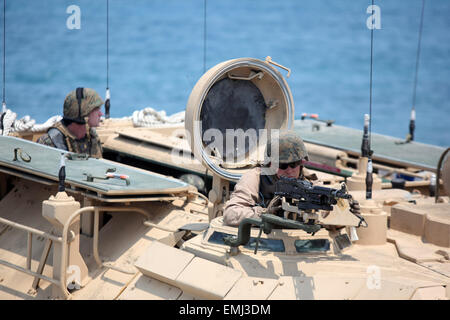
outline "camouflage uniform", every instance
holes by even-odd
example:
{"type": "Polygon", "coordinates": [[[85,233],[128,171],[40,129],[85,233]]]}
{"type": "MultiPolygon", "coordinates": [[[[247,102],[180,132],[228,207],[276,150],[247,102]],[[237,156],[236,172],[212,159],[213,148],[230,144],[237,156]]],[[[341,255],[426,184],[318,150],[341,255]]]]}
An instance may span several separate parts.
{"type": "Polygon", "coordinates": [[[88,115],[96,108],[101,107],[104,102],[95,90],[87,88],[82,89],[83,97],[81,100],[81,106],[79,106],[75,90],[69,93],[66,97],[64,103],[64,119],[70,120],[82,124],[86,124],[86,136],[81,139],[77,139],[62,122],[55,123],[55,125],[48,129],[47,133],[40,137],[37,141],[38,143],[65,150],[72,152],[89,154],[91,157],[100,158],[102,157],[102,149],[100,140],[94,128],[89,128],[88,123],[88,115]]]}
{"type": "MultiPolygon", "coordinates": [[[[225,206],[223,219],[225,224],[233,226],[237,226],[245,218],[256,218],[262,214],[270,201],[274,197],[275,183],[278,179],[277,174],[269,175],[261,174],[262,168],[255,168],[245,173],[236,185],[234,191],[231,195],[225,206]]],[[[267,164],[272,161],[282,163],[290,163],[309,158],[302,139],[296,133],[291,131],[280,133],[279,141],[279,159],[273,159],[271,150],[273,145],[275,148],[278,143],[269,142],[266,147],[266,152],[265,163],[267,164]]],[[[317,180],[316,174],[310,174],[307,169],[303,168],[299,179],[317,180]]]]}
{"type": "Polygon", "coordinates": [[[72,134],[69,131],[61,122],[55,123],[55,125],[48,129],[47,133],[41,136],[37,141],[38,143],[76,153],[83,153],[88,154],[92,157],[98,158],[102,158],[102,149],[101,145],[100,140],[94,128],[89,128],[89,135],[86,135],[83,139],[78,139],[72,134]]]}

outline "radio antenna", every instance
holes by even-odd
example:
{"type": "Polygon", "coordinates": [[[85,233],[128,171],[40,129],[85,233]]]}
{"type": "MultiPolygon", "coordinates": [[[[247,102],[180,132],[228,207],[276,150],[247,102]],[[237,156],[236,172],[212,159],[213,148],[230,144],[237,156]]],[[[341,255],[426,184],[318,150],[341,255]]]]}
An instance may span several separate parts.
{"type": "Polygon", "coordinates": [[[106,72],[107,74],[106,78],[107,82],[106,86],[105,103],[105,118],[108,119],[110,118],[110,99],[109,78],[109,0],[106,0],[106,27],[107,31],[106,40],[106,72]]]}
{"type": "Polygon", "coordinates": [[[424,14],[425,0],[422,0],[422,4],[421,17],[419,31],[418,44],[416,56],[416,60],[415,75],[413,89],[412,106],[410,119],[409,130],[409,134],[406,139],[406,142],[413,141],[414,139],[415,121],[416,115],[415,111],[416,101],[416,91],[418,78],[419,62],[420,60],[421,42],[423,26],[424,14]]]}
{"type": "MultiPolygon", "coordinates": [[[[368,148],[368,155],[367,153],[368,158],[366,178],[366,199],[372,199],[372,193],[373,177],[372,172],[373,174],[372,157],[373,151],[371,150],[372,140],[371,130],[372,116],[372,92],[373,80],[372,82],[373,76],[373,44],[374,26],[372,20],[371,37],[371,41],[370,64],[370,86],[369,103],[369,107],[368,132],[368,141],[369,139],[368,148]]],[[[372,0],[372,18],[374,12],[373,7],[374,9],[374,0],[372,0]]]]}
{"type": "Polygon", "coordinates": [[[6,98],[5,94],[6,90],[5,91],[6,85],[6,69],[5,71],[6,65],[6,0],[3,0],[3,50],[2,55],[3,53],[2,61],[3,69],[2,80],[3,78],[2,95],[2,113],[6,112],[6,98]]]}

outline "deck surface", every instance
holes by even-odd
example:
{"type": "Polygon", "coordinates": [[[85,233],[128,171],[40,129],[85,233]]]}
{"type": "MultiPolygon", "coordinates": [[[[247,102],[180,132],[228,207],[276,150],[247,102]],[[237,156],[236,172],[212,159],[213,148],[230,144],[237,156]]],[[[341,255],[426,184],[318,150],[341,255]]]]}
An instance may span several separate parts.
{"type": "MultiPolygon", "coordinates": [[[[126,166],[119,163],[101,159],[88,158],[87,160],[72,160],[66,159],[65,163],[66,167],[66,182],[81,188],[90,190],[103,195],[122,195],[126,194],[135,195],[160,194],[166,193],[181,192],[188,189],[188,185],[182,181],[157,174],[147,171],[126,166]],[[116,168],[115,173],[129,176],[130,183],[127,187],[125,180],[113,179],[104,180],[98,179],[94,179],[92,183],[88,181],[84,173],[88,173],[95,177],[104,177],[108,168],[116,168]]],[[[58,176],[61,152],[66,152],[57,149],[41,145],[25,140],[12,137],[0,137],[0,166],[7,170],[14,170],[23,173],[44,178],[58,182],[58,176]],[[26,162],[20,157],[14,162],[14,148],[19,148],[24,151],[22,156],[26,159],[28,154],[31,158],[31,162],[26,162]]]]}
{"type": "MultiPolygon", "coordinates": [[[[412,142],[403,144],[396,144],[403,139],[372,133],[372,141],[373,159],[393,163],[399,163],[434,171],[436,170],[440,157],[446,148],[416,142],[412,142]]],[[[294,130],[307,142],[342,150],[349,151],[356,154],[360,154],[363,134],[361,130],[335,125],[327,127],[325,123],[306,119],[304,120],[294,120],[294,130]]]]}

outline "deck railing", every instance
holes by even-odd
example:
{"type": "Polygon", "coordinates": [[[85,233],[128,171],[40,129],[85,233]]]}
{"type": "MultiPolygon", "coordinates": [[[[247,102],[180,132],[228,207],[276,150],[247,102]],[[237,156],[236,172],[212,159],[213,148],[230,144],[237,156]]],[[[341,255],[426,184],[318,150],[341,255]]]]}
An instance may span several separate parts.
{"type": "Polygon", "coordinates": [[[35,277],[35,282],[34,281],[33,286],[39,282],[36,279],[43,279],[57,285],[61,284],[59,280],[42,275],[43,267],[40,262],[38,269],[38,272],[34,272],[31,270],[32,250],[32,238],[33,234],[47,239],[47,244],[44,249],[43,256],[45,253],[45,251],[49,251],[51,246],[51,242],[63,243],[62,237],[58,237],[40,230],[27,226],[17,223],[0,217],[0,223],[23,231],[27,232],[27,253],[26,268],[19,266],[3,260],[0,260],[0,264],[14,269],[33,276],[35,277]]]}
{"type": "Polygon", "coordinates": [[[145,226],[155,227],[167,231],[174,231],[154,224],[148,221],[150,215],[143,209],[135,207],[123,207],[93,206],[89,206],[77,210],[71,215],[65,224],[63,229],[62,236],[58,237],[46,232],[15,222],[0,217],[0,223],[27,232],[27,253],[26,268],[11,263],[0,259],[0,264],[35,277],[32,287],[36,289],[40,279],[46,280],[55,285],[59,286],[66,299],[72,297],[67,288],[67,266],[70,242],[74,240],[74,234],[69,229],[75,219],[84,213],[90,212],[94,212],[93,256],[99,267],[103,267],[127,273],[133,273],[108,264],[101,261],[98,250],[99,232],[99,212],[136,212],[145,216],[146,218],[143,222],[145,226]],[[42,274],[51,246],[53,242],[62,243],[62,249],[61,260],[60,279],[51,278],[42,274]],[[37,272],[31,271],[32,249],[32,234],[48,239],[41,257],[37,272]]]}

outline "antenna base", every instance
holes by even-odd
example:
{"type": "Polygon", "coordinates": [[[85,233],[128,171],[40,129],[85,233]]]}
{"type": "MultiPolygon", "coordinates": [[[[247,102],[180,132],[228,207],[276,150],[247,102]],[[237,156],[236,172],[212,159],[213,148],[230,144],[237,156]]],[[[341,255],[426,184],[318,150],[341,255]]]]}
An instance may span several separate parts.
{"type": "MultiPolygon", "coordinates": [[[[368,157],[360,157],[358,165],[358,173],[353,175],[347,179],[347,187],[349,191],[366,190],[366,180],[368,157]]],[[[376,190],[382,190],[382,181],[376,173],[372,173],[373,180],[372,187],[372,193],[376,190]]]]}

